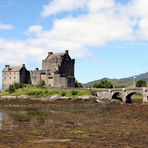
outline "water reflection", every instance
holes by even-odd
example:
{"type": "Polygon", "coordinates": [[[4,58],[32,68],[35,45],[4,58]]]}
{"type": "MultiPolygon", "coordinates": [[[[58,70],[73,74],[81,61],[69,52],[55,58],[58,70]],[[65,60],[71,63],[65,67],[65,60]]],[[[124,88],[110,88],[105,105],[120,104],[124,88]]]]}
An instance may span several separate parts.
{"type": "Polygon", "coordinates": [[[9,111],[1,110],[0,113],[0,130],[5,129],[3,130],[8,129],[10,130],[18,127],[22,124],[19,123],[27,123],[33,126],[37,126],[41,124],[45,124],[48,120],[48,116],[47,112],[33,111],[9,111]]]}

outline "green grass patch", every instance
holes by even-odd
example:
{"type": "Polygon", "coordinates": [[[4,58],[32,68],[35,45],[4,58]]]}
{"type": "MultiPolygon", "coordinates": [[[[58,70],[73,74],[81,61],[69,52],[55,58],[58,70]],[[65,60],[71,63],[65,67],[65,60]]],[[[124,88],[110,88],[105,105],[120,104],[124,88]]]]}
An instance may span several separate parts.
{"type": "Polygon", "coordinates": [[[143,98],[143,96],[139,94],[136,94],[132,95],[131,99],[134,100],[142,100],[143,98]]]}
{"type": "Polygon", "coordinates": [[[74,97],[88,95],[92,95],[93,91],[84,89],[56,89],[42,88],[31,86],[26,86],[26,87],[15,90],[13,93],[6,92],[0,93],[0,96],[14,96],[27,95],[32,97],[35,98],[45,97],[50,96],[56,95],[68,97],[74,97]]]}

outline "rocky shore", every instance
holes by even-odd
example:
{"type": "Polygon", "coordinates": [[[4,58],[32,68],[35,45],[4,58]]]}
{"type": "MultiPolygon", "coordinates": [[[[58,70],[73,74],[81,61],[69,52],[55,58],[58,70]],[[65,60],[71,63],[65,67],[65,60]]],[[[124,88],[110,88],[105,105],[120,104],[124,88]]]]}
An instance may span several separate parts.
{"type": "Polygon", "coordinates": [[[80,96],[72,98],[73,97],[67,97],[56,95],[45,97],[37,98],[33,98],[30,96],[26,95],[23,95],[19,96],[0,96],[0,103],[16,103],[14,102],[19,103],[19,102],[22,103],[95,103],[100,102],[99,98],[96,96],[80,96]]]}

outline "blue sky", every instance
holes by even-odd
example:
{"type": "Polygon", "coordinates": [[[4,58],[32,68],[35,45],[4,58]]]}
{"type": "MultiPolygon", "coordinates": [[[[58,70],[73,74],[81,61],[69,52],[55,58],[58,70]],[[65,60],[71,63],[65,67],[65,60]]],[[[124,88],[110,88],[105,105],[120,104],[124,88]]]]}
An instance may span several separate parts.
{"type": "Polygon", "coordinates": [[[121,78],[143,73],[148,71],[148,26],[148,0],[20,0],[0,0],[0,70],[2,71],[5,64],[16,65],[26,64],[27,69],[33,69],[37,67],[41,68],[41,60],[44,59],[49,51],[57,52],[61,52],[68,49],[70,52],[71,57],[76,59],[75,71],[76,79],[83,83],[98,79],[105,77],[116,78],[121,78]]]}

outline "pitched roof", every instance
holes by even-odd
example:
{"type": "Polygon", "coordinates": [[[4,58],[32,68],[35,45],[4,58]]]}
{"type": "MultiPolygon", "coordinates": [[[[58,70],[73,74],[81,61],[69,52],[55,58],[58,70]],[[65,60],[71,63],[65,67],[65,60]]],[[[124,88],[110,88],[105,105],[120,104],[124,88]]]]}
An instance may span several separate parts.
{"type": "Polygon", "coordinates": [[[47,56],[46,60],[55,59],[60,59],[66,54],[64,53],[54,53],[52,54],[47,56]]]}
{"type": "Polygon", "coordinates": [[[69,50],[65,50],[65,52],[57,53],[55,53],[49,52],[47,57],[46,57],[45,61],[50,61],[58,63],[61,63],[63,59],[64,56],[67,55],[68,55],[69,58],[68,51],[69,50]]]}
{"type": "Polygon", "coordinates": [[[24,66],[14,66],[12,67],[8,66],[6,67],[5,67],[3,71],[6,72],[19,72],[22,68],[24,66]]]}

